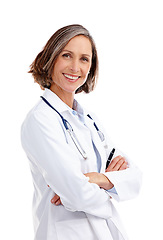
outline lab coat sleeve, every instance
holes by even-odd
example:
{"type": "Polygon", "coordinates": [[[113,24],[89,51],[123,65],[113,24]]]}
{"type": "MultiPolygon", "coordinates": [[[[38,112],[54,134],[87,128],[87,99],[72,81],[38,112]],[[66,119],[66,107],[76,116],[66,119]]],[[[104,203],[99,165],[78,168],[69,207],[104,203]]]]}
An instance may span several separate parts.
{"type": "Polygon", "coordinates": [[[125,170],[107,172],[103,173],[112,183],[113,184],[116,191],[115,193],[110,191],[106,192],[113,198],[118,201],[122,201],[129,200],[136,197],[139,193],[141,188],[142,180],[142,173],[138,167],[122,152],[116,148],[116,147],[109,138],[105,130],[100,124],[97,117],[95,115],[94,117],[98,123],[98,126],[100,126],[100,130],[104,133],[105,139],[105,145],[107,146],[106,150],[107,154],[107,159],[112,149],[115,148],[116,150],[113,157],[114,158],[119,155],[123,156],[124,157],[128,163],[128,168],[125,170]]]}
{"type": "Polygon", "coordinates": [[[114,185],[115,189],[117,194],[116,194],[112,192],[108,192],[108,194],[116,200],[118,201],[122,201],[129,200],[136,197],[139,194],[141,186],[142,180],[142,174],[138,167],[133,164],[124,154],[120,154],[123,156],[124,156],[128,163],[129,167],[125,170],[116,171],[106,172],[104,174],[114,185]]]}
{"type": "Polygon", "coordinates": [[[46,114],[38,111],[36,111],[27,118],[22,127],[21,135],[22,141],[22,145],[28,157],[38,168],[45,180],[45,183],[49,185],[54,192],[59,195],[64,206],[67,210],[72,211],[82,211],[101,218],[107,218],[111,217],[112,213],[112,205],[110,200],[110,196],[107,194],[105,190],[99,188],[99,186],[93,183],[89,183],[89,179],[81,172],[80,162],[78,159],[78,157],[67,143],[65,139],[65,134],[63,130],[63,124],[59,122],[57,117],[52,119],[47,122],[47,118],[46,114]]]}
{"type": "Polygon", "coordinates": [[[128,164],[128,168],[124,170],[117,171],[105,172],[104,175],[111,181],[115,188],[117,194],[116,194],[112,192],[108,192],[108,194],[116,200],[118,201],[122,201],[129,200],[136,197],[139,193],[141,188],[142,178],[142,173],[138,167],[124,154],[113,145],[110,140],[107,140],[108,150],[108,157],[111,151],[113,147],[114,148],[116,149],[115,153],[113,157],[114,158],[119,155],[124,156],[128,164]]]}

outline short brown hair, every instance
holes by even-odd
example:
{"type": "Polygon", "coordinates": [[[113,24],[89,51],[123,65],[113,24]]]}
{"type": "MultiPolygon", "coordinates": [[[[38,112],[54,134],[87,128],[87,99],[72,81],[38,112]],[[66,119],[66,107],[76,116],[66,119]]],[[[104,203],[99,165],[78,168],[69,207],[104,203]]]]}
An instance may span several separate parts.
{"type": "Polygon", "coordinates": [[[98,60],[97,51],[94,40],[93,39],[88,30],[81,25],[75,24],[73,25],[69,25],[62,28],[55,32],[48,41],[43,49],[37,56],[33,62],[30,66],[30,70],[29,73],[31,73],[34,78],[35,82],[37,82],[43,89],[45,88],[49,88],[51,87],[52,79],[52,74],[54,66],[55,63],[58,56],[62,51],[64,48],[73,37],[80,35],[82,35],[86,37],[90,40],[92,47],[92,63],[91,68],[86,81],[83,85],[76,90],[76,94],[83,91],[87,93],[91,92],[94,88],[95,87],[98,75],[98,60]]]}

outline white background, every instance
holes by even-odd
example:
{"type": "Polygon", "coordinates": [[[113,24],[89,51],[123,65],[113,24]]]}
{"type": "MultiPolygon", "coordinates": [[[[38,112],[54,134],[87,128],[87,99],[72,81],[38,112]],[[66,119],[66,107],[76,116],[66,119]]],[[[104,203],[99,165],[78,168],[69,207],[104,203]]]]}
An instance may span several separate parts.
{"type": "Polygon", "coordinates": [[[27,72],[31,63],[53,33],[59,28],[69,24],[78,23],[88,28],[95,40],[99,54],[100,66],[99,82],[95,91],[88,95],[82,94],[77,97],[80,102],[98,115],[108,132],[113,142],[133,160],[141,169],[144,175],[143,185],[140,196],[134,200],[116,204],[131,240],[162,239],[163,191],[163,176],[162,172],[163,164],[162,148],[163,130],[163,115],[162,111],[163,95],[163,15],[162,1],[154,0],[140,0],[134,1],[130,0],[97,0],[86,0],[78,1],[74,0],[62,1],[47,0],[9,1],[1,2],[0,11],[0,20],[1,26],[0,30],[1,84],[0,105],[1,116],[0,120],[1,154],[1,167],[0,182],[1,186],[0,209],[0,217],[1,225],[0,238],[6,240],[10,239],[25,240],[33,239],[32,210],[31,211],[33,189],[32,180],[27,159],[21,147],[20,138],[20,130],[21,124],[27,113],[38,100],[42,92],[37,84],[33,84],[33,79],[27,72]]]}

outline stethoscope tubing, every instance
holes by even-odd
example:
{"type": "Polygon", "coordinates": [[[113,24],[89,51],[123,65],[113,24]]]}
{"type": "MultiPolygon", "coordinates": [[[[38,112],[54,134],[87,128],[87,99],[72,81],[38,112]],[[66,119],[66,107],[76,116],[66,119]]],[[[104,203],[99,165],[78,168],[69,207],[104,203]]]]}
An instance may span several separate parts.
{"type": "MultiPolygon", "coordinates": [[[[82,147],[76,135],[73,130],[72,126],[71,125],[59,112],[59,111],[52,106],[47,100],[47,99],[42,96],[41,95],[42,100],[51,108],[59,115],[62,120],[64,126],[66,130],[69,134],[74,144],[79,152],[86,161],[87,157],[86,153],[82,147]],[[70,125],[70,129],[69,127],[70,125]]],[[[102,132],[100,131],[95,122],[94,121],[94,126],[97,131],[98,134],[102,142],[103,140],[104,142],[104,136],[102,132]]],[[[88,114],[87,116],[92,120],[93,120],[91,116],[88,114]]]]}

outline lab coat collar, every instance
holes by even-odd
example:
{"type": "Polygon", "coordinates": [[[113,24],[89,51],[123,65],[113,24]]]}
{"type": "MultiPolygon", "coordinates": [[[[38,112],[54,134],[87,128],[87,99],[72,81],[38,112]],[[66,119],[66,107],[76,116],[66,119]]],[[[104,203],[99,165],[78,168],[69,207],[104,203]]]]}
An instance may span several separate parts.
{"type": "Polygon", "coordinates": [[[61,113],[65,112],[66,111],[70,111],[71,108],[67,105],[53,92],[49,89],[46,88],[44,93],[43,95],[48,102],[61,113]]]}
{"type": "MultiPolygon", "coordinates": [[[[72,115],[73,110],[67,105],[53,92],[49,89],[46,88],[43,95],[52,106],[58,110],[61,114],[66,111],[71,112],[72,115]]],[[[80,119],[81,117],[82,121],[84,121],[84,117],[86,113],[85,112],[84,110],[78,102],[74,99],[73,108],[77,113],[80,119]]]]}

